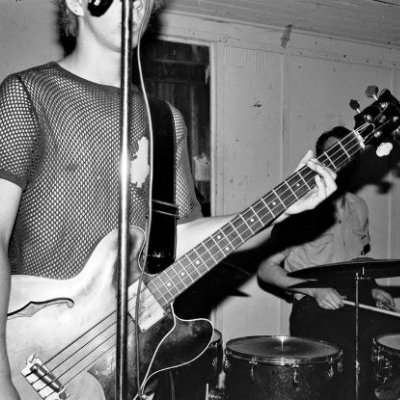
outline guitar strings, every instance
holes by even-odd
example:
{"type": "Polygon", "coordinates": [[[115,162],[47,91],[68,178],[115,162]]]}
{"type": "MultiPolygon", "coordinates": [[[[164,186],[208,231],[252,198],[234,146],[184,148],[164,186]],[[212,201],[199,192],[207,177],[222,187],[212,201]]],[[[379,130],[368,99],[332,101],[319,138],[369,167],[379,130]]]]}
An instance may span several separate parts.
{"type": "MultiPolygon", "coordinates": [[[[79,337],[49,360],[48,362],[54,361],[57,357],[62,356],[63,352],[72,347],[72,345],[77,343],[92,331],[96,328],[100,326],[105,323],[110,323],[102,331],[98,333],[94,336],[86,343],[82,346],[76,350],[69,356],[63,360],[60,360],[59,364],[47,372],[44,377],[49,376],[53,374],[56,380],[63,376],[81,363],[91,355],[97,351],[102,350],[100,354],[95,359],[90,361],[88,366],[84,367],[65,383],[64,386],[71,382],[74,378],[84,371],[91,365],[92,365],[99,359],[104,355],[104,353],[109,351],[117,345],[114,343],[109,347],[107,349],[103,349],[104,344],[111,339],[116,339],[114,335],[109,336],[88,353],[83,356],[79,361],[74,364],[68,369],[64,371],[60,377],[55,377],[55,371],[60,368],[68,361],[73,359],[76,354],[77,354],[90,344],[92,341],[92,343],[103,335],[106,331],[115,326],[115,322],[111,321],[106,322],[113,317],[115,313],[111,313],[93,327],[79,337]]],[[[364,125],[353,131],[340,142],[331,147],[328,151],[335,151],[329,156],[332,157],[337,156],[338,152],[339,153],[343,154],[340,143],[344,144],[347,140],[351,144],[352,141],[355,141],[351,148],[346,146],[346,150],[352,151],[355,148],[360,147],[360,139],[351,136],[358,135],[363,130],[370,126],[370,123],[365,123],[364,125]]],[[[297,174],[303,174],[301,175],[306,181],[309,180],[310,184],[316,174],[316,173],[309,168],[304,166],[289,177],[288,179],[297,174]]],[[[164,271],[149,282],[148,287],[153,281],[158,280],[159,282],[160,275],[167,274],[172,268],[178,264],[180,260],[178,260],[164,271]]],[[[286,199],[293,197],[293,192],[289,189],[285,189],[287,190],[283,191],[281,197],[287,196],[286,199]]],[[[337,170],[345,164],[349,159],[347,157],[346,160],[338,164],[335,168],[337,170]]],[[[281,184],[277,186],[275,190],[277,190],[287,184],[287,180],[281,184]]],[[[41,391],[50,386],[52,382],[46,383],[44,388],[40,389],[41,391]]],[[[265,224],[267,224],[271,221],[266,222],[262,220],[266,215],[260,216],[260,220],[265,224]]],[[[322,158],[327,156],[324,152],[320,157],[316,158],[321,161],[322,158]]],[[[249,228],[245,222],[243,222],[242,227],[244,226],[248,231],[249,228]]],[[[213,245],[214,249],[209,250],[214,250],[219,247],[216,242],[213,245]]],[[[367,138],[374,135],[374,131],[368,134],[367,133],[367,138]]],[[[136,299],[136,293],[130,299],[130,301],[136,299]]],[[[169,304],[169,300],[165,298],[165,305],[169,304]]],[[[143,315],[144,309],[139,314],[139,320],[141,315],[143,315]]],[[[133,333],[133,329],[129,329],[129,333],[133,333]]],[[[170,290],[171,289],[164,285],[166,290],[170,290]]],[[[191,263],[192,267],[196,268],[195,264],[191,263]]],[[[215,262],[216,260],[211,256],[212,261],[215,262]]],[[[199,246],[196,246],[193,250],[188,253],[192,252],[199,246]]],[[[26,376],[28,376],[35,373],[32,372],[26,376]]],[[[273,214],[272,220],[276,218],[273,214]]],[[[210,255],[209,251],[206,254],[210,255]]],[[[155,304],[154,300],[150,299],[154,302],[152,303],[155,304]]],[[[223,230],[224,226],[220,229],[223,230]]],[[[239,226],[238,229],[242,229],[239,226]]],[[[285,210],[279,212],[284,212],[285,210]]],[[[349,158],[352,157],[355,153],[349,158]]],[[[201,255],[198,256],[202,257],[201,255]]],[[[185,256],[181,257],[184,258],[185,256]]]]}
{"type": "MultiPolygon", "coordinates": [[[[39,392],[45,390],[49,387],[54,391],[51,387],[51,384],[65,375],[75,369],[87,359],[98,351],[100,353],[90,360],[88,364],[84,366],[63,384],[66,385],[82,372],[92,365],[107,352],[116,346],[115,339],[115,330],[107,334],[107,331],[115,327],[115,312],[110,314],[97,324],[74,341],[63,350],[47,361],[44,365],[56,361],[57,357],[62,355],[63,352],[77,343],[92,331],[99,327],[104,323],[109,323],[102,330],[92,337],[82,346],[73,351],[74,352],[64,359],[59,361],[59,364],[55,366],[34,382],[29,382],[32,384],[36,383],[42,378],[50,378],[50,382],[40,389],[39,392]],[[61,369],[63,365],[72,360],[87,347],[100,339],[103,341],[99,343],[87,353],[82,355],[80,359],[74,361],[74,364],[56,376],[57,369],[61,369]],[[106,343],[111,340],[113,343],[108,348],[104,348],[106,343]]],[[[130,334],[134,332],[134,327],[132,323],[129,331],[130,334]]],[[[130,302],[134,302],[136,295],[135,293],[130,299],[130,302]]],[[[130,312],[134,311],[134,307],[130,307],[130,312]]],[[[143,315],[144,310],[143,308],[139,316],[143,315]]],[[[35,374],[32,371],[27,377],[35,374]]],[[[147,292],[142,292],[142,295],[147,292]]]]}
{"type": "MultiPolygon", "coordinates": [[[[328,161],[332,158],[335,158],[336,164],[334,164],[335,169],[339,169],[343,165],[354,157],[355,152],[350,156],[343,152],[342,149],[343,144],[347,141],[346,148],[350,153],[355,150],[359,151],[361,146],[359,138],[355,138],[354,135],[359,135],[359,131],[361,131],[369,126],[368,122],[355,131],[351,132],[341,142],[334,145],[329,149],[330,157],[326,155],[327,151],[318,158],[320,160],[325,157],[328,161]],[[339,154],[344,156],[344,160],[340,161],[336,156],[339,154]],[[350,147],[349,143],[353,143],[350,147]]],[[[315,186],[312,182],[315,175],[315,172],[305,166],[290,177],[279,186],[275,187],[275,191],[279,191],[284,186],[284,191],[281,197],[284,201],[293,197],[293,191],[287,187],[287,181],[297,174],[299,174],[304,179],[309,181],[309,185],[306,181],[307,188],[311,189],[310,185],[315,186]],[[285,195],[287,199],[284,199],[285,195]]],[[[242,224],[237,226],[240,231],[243,227],[248,231],[252,229],[245,221],[241,221],[240,217],[245,214],[251,212],[251,209],[254,209],[254,205],[250,210],[243,213],[236,217],[236,221],[242,224]]],[[[205,246],[207,255],[210,259],[207,249],[203,242],[190,252],[186,254],[186,258],[189,259],[189,267],[191,264],[195,267],[190,261],[190,254],[201,252],[198,247],[205,246]]],[[[161,273],[158,277],[154,278],[150,285],[156,278],[162,287],[162,281],[164,281],[164,275],[168,275],[170,268],[167,269],[167,270],[161,273]]],[[[264,227],[270,221],[265,221],[264,217],[269,216],[268,211],[263,215],[257,215],[264,227]]],[[[278,213],[274,214],[273,211],[276,211],[274,207],[267,208],[275,218],[280,215],[278,213]]],[[[220,231],[211,235],[214,236],[223,231],[225,227],[222,227],[220,231]]],[[[235,218],[226,225],[233,225],[235,218]]],[[[170,287],[165,287],[166,290],[170,292],[170,287]]],[[[251,235],[255,232],[247,232],[251,235]]],[[[214,257],[211,256],[212,260],[210,261],[214,261],[214,257]]],[[[371,132],[367,137],[373,135],[371,132]]],[[[266,206],[263,210],[267,211],[266,206]]],[[[225,257],[225,253],[222,250],[222,252],[225,257]]],[[[282,208],[279,206],[278,211],[282,208]]],[[[207,239],[210,243],[211,239],[207,239]]],[[[234,230],[237,230],[234,225],[234,230]]]]}

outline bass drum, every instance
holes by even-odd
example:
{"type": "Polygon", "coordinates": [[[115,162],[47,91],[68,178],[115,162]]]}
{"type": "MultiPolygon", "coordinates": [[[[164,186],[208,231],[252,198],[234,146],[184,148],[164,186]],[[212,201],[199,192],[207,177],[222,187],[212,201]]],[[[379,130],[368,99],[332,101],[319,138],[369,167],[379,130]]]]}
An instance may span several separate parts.
{"type": "Polygon", "coordinates": [[[327,342],[287,336],[255,336],[234,339],[227,342],[225,352],[226,357],[224,367],[226,373],[225,390],[226,398],[230,400],[328,400],[335,391],[341,367],[342,351],[334,345],[327,342]]]}
{"type": "Polygon", "coordinates": [[[209,392],[217,387],[219,374],[222,372],[223,354],[222,336],[220,332],[214,329],[211,342],[205,352],[199,358],[188,364],[178,368],[173,371],[173,383],[175,391],[175,400],[203,400],[207,398],[209,392]]]}

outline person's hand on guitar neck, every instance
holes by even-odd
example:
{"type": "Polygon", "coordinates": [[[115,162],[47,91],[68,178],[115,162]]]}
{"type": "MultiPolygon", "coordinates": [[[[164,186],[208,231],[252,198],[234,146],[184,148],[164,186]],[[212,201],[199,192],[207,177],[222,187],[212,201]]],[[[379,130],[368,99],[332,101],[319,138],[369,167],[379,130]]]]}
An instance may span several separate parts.
{"type": "Polygon", "coordinates": [[[314,158],[313,150],[309,150],[301,160],[296,170],[297,171],[306,165],[316,173],[315,180],[316,186],[289,208],[286,211],[278,220],[279,221],[290,215],[295,214],[315,208],[319,204],[332,194],[337,188],[335,181],[337,176],[335,172],[323,165],[314,158]]]}

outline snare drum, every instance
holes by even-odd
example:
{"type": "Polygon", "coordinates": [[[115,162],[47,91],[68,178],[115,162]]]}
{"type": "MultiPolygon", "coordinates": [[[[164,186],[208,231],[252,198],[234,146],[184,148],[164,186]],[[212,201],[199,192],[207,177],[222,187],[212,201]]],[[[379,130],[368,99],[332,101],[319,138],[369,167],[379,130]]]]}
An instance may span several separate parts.
{"type": "Polygon", "coordinates": [[[217,386],[219,374],[222,372],[223,352],[222,343],[222,335],[218,330],[214,330],[211,341],[207,349],[199,358],[188,364],[178,368],[173,371],[173,379],[175,391],[175,396],[176,400],[204,400],[208,391],[217,386]]]}
{"type": "Polygon", "coordinates": [[[287,336],[255,336],[229,340],[226,345],[224,369],[226,373],[225,387],[228,400],[325,400],[329,399],[330,394],[335,392],[334,387],[341,368],[342,351],[334,345],[326,342],[287,336]]]}
{"type": "Polygon", "coordinates": [[[373,349],[372,358],[374,365],[375,377],[378,383],[385,383],[395,376],[400,376],[400,334],[384,334],[373,339],[373,349]]]}

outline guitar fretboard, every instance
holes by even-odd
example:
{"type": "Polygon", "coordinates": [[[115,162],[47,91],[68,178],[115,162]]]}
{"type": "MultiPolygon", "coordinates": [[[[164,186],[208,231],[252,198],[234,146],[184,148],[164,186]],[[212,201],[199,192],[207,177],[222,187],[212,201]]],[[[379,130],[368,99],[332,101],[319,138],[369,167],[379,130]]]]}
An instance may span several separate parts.
{"type": "MultiPolygon", "coordinates": [[[[177,260],[169,267],[151,280],[147,286],[162,306],[168,306],[177,297],[235,250],[261,230],[268,226],[298,200],[307,194],[315,185],[315,172],[306,166],[291,175],[284,181],[243,211],[234,217],[227,223],[191,250],[177,260]]],[[[339,170],[351,160],[364,146],[363,140],[357,131],[352,131],[343,140],[335,144],[317,159],[324,165],[335,171],[339,170]]]]}

